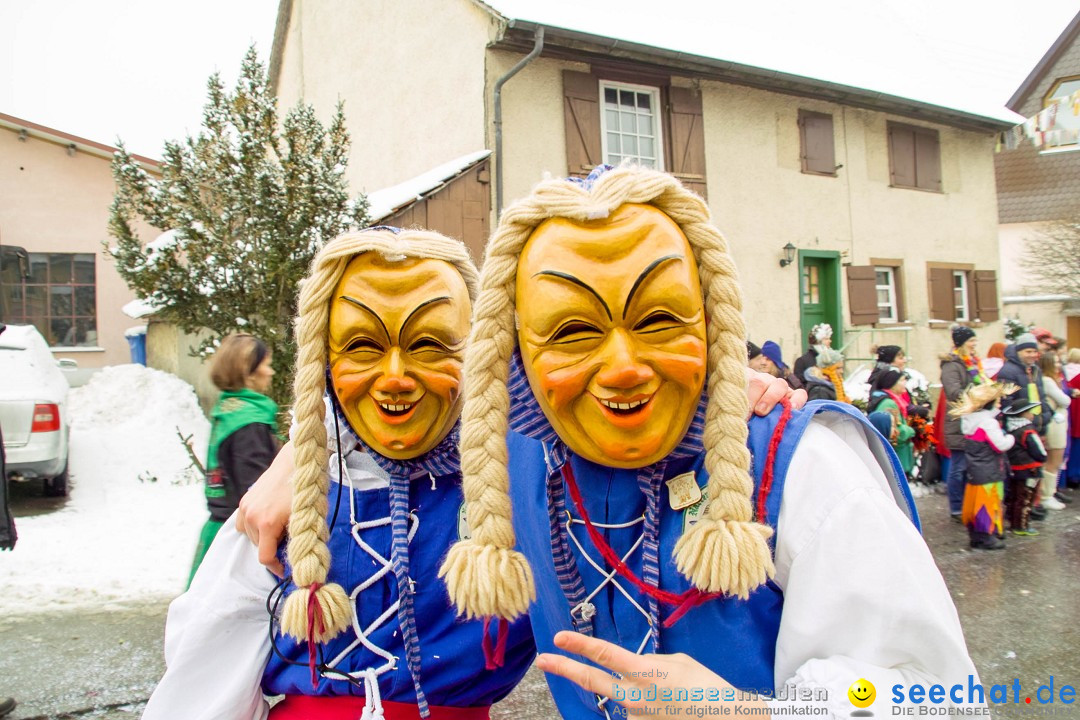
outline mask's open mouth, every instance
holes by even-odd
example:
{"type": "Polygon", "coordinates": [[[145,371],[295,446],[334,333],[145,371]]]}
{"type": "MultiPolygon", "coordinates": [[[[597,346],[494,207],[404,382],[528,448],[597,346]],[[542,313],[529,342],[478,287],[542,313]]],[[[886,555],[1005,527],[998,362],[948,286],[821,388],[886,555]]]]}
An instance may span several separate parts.
{"type": "Polygon", "coordinates": [[[598,399],[601,405],[609,411],[617,416],[624,417],[631,416],[641,411],[647,406],[651,399],[651,396],[646,398],[627,402],[622,402],[610,400],[598,399]]]}

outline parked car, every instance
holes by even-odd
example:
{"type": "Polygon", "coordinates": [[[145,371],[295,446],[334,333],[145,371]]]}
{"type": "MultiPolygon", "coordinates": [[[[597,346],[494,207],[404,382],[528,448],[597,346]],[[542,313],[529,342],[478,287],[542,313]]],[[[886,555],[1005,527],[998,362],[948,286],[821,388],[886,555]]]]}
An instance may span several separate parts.
{"type": "Polygon", "coordinates": [[[0,334],[0,418],[8,481],[43,481],[45,494],[52,496],[65,496],[68,491],[68,473],[69,425],[67,413],[68,384],[45,340],[33,325],[8,325],[0,334]]]}

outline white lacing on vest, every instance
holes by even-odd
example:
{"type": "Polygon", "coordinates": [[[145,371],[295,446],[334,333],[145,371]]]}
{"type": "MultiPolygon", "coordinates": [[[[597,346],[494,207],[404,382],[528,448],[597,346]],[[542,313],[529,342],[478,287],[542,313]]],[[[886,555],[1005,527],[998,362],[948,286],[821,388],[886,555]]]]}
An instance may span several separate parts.
{"type": "MultiPolygon", "coordinates": [[[[652,635],[653,620],[649,613],[620,582],[615,569],[608,571],[591,556],[573,531],[575,525],[584,527],[584,521],[573,517],[568,511],[567,534],[587,562],[603,576],[603,580],[588,594],[585,599],[571,610],[571,614],[577,614],[588,620],[595,615],[596,609],[592,601],[601,590],[609,584],[619,591],[646,620],[649,628],[635,652],[640,655],[644,652],[652,635]]],[[[614,524],[592,523],[598,529],[624,529],[636,526],[644,526],[645,516],[625,523],[614,524]]],[[[625,563],[642,546],[645,536],[643,529],[630,548],[620,559],[625,563]]],[[[603,711],[608,719],[612,717],[607,707],[609,697],[596,695],[597,707],[603,711]]]]}

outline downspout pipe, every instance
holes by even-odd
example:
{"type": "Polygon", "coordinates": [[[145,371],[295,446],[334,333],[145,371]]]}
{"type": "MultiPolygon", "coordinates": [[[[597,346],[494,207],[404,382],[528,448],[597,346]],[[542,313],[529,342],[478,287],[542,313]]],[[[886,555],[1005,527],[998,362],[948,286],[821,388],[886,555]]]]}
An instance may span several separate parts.
{"type": "Polygon", "coordinates": [[[496,81],[494,88],[495,161],[496,183],[496,219],[501,216],[503,205],[503,189],[502,114],[501,93],[503,85],[539,55],[544,48],[544,26],[535,28],[534,35],[534,47],[527,55],[496,81]]]}

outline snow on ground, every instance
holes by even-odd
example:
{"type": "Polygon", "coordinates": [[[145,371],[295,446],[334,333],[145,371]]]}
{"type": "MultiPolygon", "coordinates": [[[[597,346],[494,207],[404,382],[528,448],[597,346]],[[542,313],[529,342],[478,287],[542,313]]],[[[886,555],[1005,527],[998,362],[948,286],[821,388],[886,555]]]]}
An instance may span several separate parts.
{"type": "Polygon", "coordinates": [[[177,426],[204,460],[210,428],[191,386],[173,375],[138,365],[107,367],[69,395],[70,436],[70,498],[61,509],[47,514],[17,519],[18,541],[15,551],[0,554],[0,615],[49,611],[78,606],[107,607],[111,605],[173,597],[184,590],[200,526],[208,518],[202,482],[177,434],[177,426]]]}

